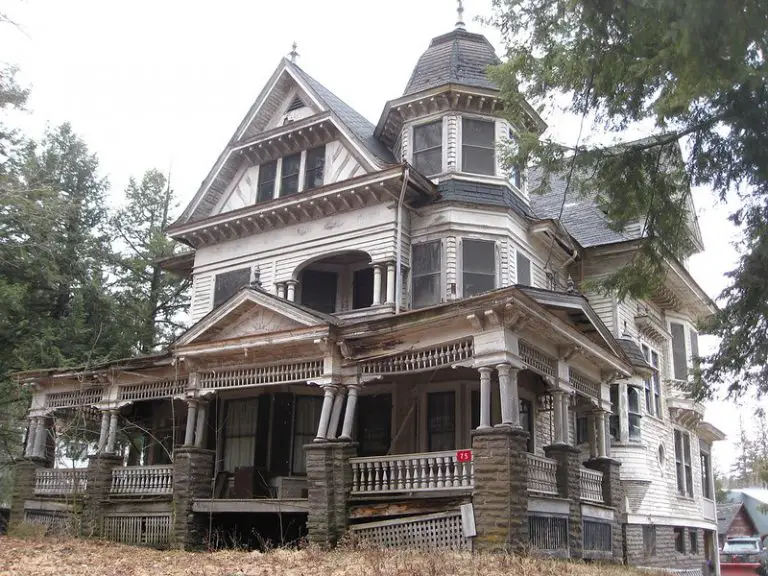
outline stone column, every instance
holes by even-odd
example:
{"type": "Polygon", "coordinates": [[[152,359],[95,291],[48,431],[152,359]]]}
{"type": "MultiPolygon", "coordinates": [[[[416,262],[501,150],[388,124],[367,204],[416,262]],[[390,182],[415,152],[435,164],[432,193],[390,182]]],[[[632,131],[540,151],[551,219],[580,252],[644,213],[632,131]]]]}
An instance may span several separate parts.
{"type": "Polygon", "coordinates": [[[555,444],[544,447],[545,456],[557,462],[557,473],[556,473],[559,496],[569,501],[569,539],[570,557],[575,558],[582,558],[582,525],[580,483],[581,454],[579,449],[566,444],[555,444]]]}
{"type": "Polygon", "coordinates": [[[588,468],[602,472],[602,488],[604,504],[614,508],[615,519],[612,525],[612,544],[614,560],[621,561],[623,557],[621,513],[624,496],[620,480],[620,469],[621,463],[615,460],[607,458],[598,458],[587,461],[584,465],[588,468]]]}
{"type": "Polygon", "coordinates": [[[343,388],[339,388],[336,392],[332,408],[327,434],[327,439],[336,439],[338,434],[338,429],[344,402],[344,392],[343,388]]]}
{"type": "Polygon", "coordinates": [[[475,481],[473,500],[476,530],[475,546],[478,551],[511,551],[524,550],[528,542],[528,536],[527,447],[528,433],[520,429],[507,426],[471,431],[475,481]]]}
{"type": "Polygon", "coordinates": [[[557,389],[552,391],[553,403],[553,409],[552,416],[554,423],[554,444],[561,444],[565,443],[564,438],[564,434],[562,418],[562,405],[564,393],[561,390],[557,389]]]}
{"type": "Polygon", "coordinates": [[[173,503],[173,523],[171,537],[173,547],[186,550],[200,548],[206,543],[208,526],[207,515],[193,513],[192,508],[195,499],[208,499],[212,497],[213,491],[213,475],[215,455],[215,451],[194,447],[185,446],[174,451],[173,472],[174,476],[173,503]]]}
{"type": "Polygon", "coordinates": [[[27,436],[24,455],[28,458],[34,457],[35,438],[36,430],[37,430],[36,419],[29,417],[28,420],[27,432],[27,436]]]}
{"type": "Polygon", "coordinates": [[[488,367],[479,367],[480,379],[480,412],[479,425],[478,429],[487,429],[491,427],[491,378],[492,368],[488,367]]]}
{"type": "Polygon", "coordinates": [[[335,387],[331,385],[327,385],[322,387],[324,388],[324,397],[320,419],[318,427],[317,435],[315,439],[316,442],[323,442],[327,437],[335,391],[335,387]]]}
{"type": "Polygon", "coordinates": [[[205,443],[207,420],[207,402],[199,401],[197,411],[197,416],[195,438],[194,446],[198,448],[204,448],[205,443]]]}
{"type": "Polygon", "coordinates": [[[356,385],[350,385],[348,387],[346,407],[342,430],[341,439],[350,440],[352,436],[352,433],[356,416],[356,407],[360,386],[356,385]]]}
{"type": "Polygon", "coordinates": [[[519,401],[517,381],[517,369],[512,368],[509,364],[499,364],[497,367],[499,382],[501,404],[502,420],[502,425],[510,425],[517,428],[520,428],[519,405],[519,401]]]}
{"type": "Polygon", "coordinates": [[[45,417],[37,417],[35,420],[35,438],[33,452],[33,456],[39,458],[45,458],[45,448],[47,436],[47,433],[45,421],[45,417]]]}
{"type": "Polygon", "coordinates": [[[197,399],[188,398],[187,401],[188,407],[185,432],[184,446],[192,446],[194,443],[194,436],[196,424],[197,408],[197,399]]]}
{"type": "Polygon", "coordinates": [[[84,535],[91,537],[101,537],[102,519],[108,506],[112,480],[112,469],[122,465],[122,457],[111,453],[93,455],[88,458],[86,495],[84,501],[84,510],[82,526],[84,535]]]}
{"type": "Polygon", "coordinates": [[[386,265],[387,278],[386,281],[386,297],[385,304],[394,304],[395,302],[396,279],[395,276],[395,262],[388,262],[386,265]]]}
{"type": "Polygon", "coordinates": [[[382,268],[380,264],[373,264],[373,294],[372,305],[376,306],[381,304],[381,292],[382,272],[382,268]]]}
{"type": "MultiPolygon", "coordinates": [[[[14,466],[14,482],[11,500],[10,520],[8,530],[9,535],[13,535],[16,529],[24,520],[24,507],[25,501],[34,498],[34,489],[36,481],[36,471],[45,467],[45,459],[31,456],[26,458],[18,460],[14,466]]],[[[32,434],[32,430],[37,429],[35,425],[30,424],[30,435],[27,436],[34,441],[32,434]]]]}
{"type": "Polygon", "coordinates": [[[292,302],[295,301],[296,289],[298,282],[294,280],[289,280],[291,281],[286,282],[287,286],[287,299],[292,302]]]}
{"type": "Polygon", "coordinates": [[[107,443],[109,431],[110,416],[108,411],[102,409],[101,418],[101,423],[100,434],[98,444],[98,452],[101,453],[104,451],[107,443]]]}

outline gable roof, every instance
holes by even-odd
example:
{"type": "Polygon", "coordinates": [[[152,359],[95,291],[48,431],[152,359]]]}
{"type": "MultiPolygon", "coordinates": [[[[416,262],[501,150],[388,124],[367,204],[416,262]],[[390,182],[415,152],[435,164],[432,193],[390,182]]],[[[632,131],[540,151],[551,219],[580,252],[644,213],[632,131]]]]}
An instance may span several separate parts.
{"type": "Polygon", "coordinates": [[[483,35],[468,32],[460,27],[446,34],[433,38],[428,48],[420,57],[413,71],[405,90],[404,96],[446,84],[458,84],[489,89],[499,88],[488,78],[486,70],[490,66],[499,64],[500,60],[491,44],[483,35]]]}
{"type": "Polygon", "coordinates": [[[619,338],[617,341],[630,361],[633,367],[645,370],[651,370],[652,368],[644,358],[642,351],[636,342],[629,338],[619,338]]]}
{"type": "Polygon", "coordinates": [[[726,535],[734,519],[743,505],[741,502],[736,503],[718,504],[717,507],[717,516],[718,532],[719,534],[726,535]]]}
{"type": "Polygon", "coordinates": [[[757,488],[748,488],[744,489],[730,490],[727,497],[734,503],[742,503],[760,536],[768,534],[768,513],[764,511],[768,509],[768,490],[757,488]]]}

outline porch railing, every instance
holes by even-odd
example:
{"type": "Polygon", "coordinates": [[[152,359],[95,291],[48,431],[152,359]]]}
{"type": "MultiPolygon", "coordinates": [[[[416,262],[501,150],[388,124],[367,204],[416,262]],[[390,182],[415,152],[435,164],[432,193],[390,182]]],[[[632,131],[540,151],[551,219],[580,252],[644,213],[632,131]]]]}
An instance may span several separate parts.
{"type": "Polygon", "coordinates": [[[85,492],[87,485],[87,469],[75,469],[63,468],[61,469],[38,469],[36,472],[34,492],[35,495],[53,496],[68,495],[85,492]]]}
{"type": "Polygon", "coordinates": [[[161,495],[170,495],[173,491],[173,465],[159,465],[157,466],[138,466],[113,468],[110,494],[118,496],[161,495]]]}
{"type": "Polygon", "coordinates": [[[535,455],[531,453],[527,454],[528,464],[528,491],[552,495],[558,495],[556,474],[557,468],[557,461],[535,455]]]}
{"type": "Polygon", "coordinates": [[[353,479],[352,494],[376,494],[409,491],[427,491],[471,488],[474,484],[473,464],[471,460],[471,450],[396,455],[372,457],[352,458],[353,479]]]}
{"type": "Polygon", "coordinates": [[[603,502],[602,483],[603,474],[601,472],[582,467],[580,470],[580,492],[582,500],[601,503],[603,502]]]}

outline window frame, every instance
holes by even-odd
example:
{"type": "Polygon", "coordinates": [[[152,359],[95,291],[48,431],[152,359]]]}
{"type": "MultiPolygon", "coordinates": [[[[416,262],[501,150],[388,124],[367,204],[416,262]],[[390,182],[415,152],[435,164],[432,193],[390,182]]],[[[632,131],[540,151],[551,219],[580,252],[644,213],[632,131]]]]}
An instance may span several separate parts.
{"type": "Polygon", "coordinates": [[[712,466],[711,451],[700,449],[701,480],[702,484],[702,497],[709,500],[714,500],[714,495],[712,492],[712,466]]]}
{"type": "Polygon", "coordinates": [[[694,528],[688,528],[689,544],[688,554],[692,555],[698,555],[699,550],[698,537],[698,531],[694,528]]]}
{"type": "Polygon", "coordinates": [[[645,343],[641,343],[641,350],[646,361],[653,369],[649,377],[644,379],[645,403],[647,414],[663,420],[661,379],[660,375],[661,365],[661,356],[658,350],[645,343]]]}
{"type": "Polygon", "coordinates": [[[466,115],[460,116],[461,136],[461,141],[459,145],[461,152],[461,173],[495,177],[497,176],[497,166],[498,160],[496,146],[496,120],[482,117],[466,115]],[[480,122],[492,125],[492,139],[490,147],[482,146],[475,144],[466,144],[466,137],[465,122],[480,122]],[[476,172],[468,170],[466,164],[466,159],[465,148],[470,148],[480,150],[490,150],[492,153],[492,164],[493,168],[490,173],[482,172],[476,172]]]}
{"type": "Polygon", "coordinates": [[[651,524],[644,524],[642,528],[643,547],[644,557],[651,557],[656,555],[657,536],[656,531],[656,526],[651,524]]]}
{"type": "Polygon", "coordinates": [[[687,323],[680,320],[670,320],[669,324],[670,338],[670,353],[672,373],[672,379],[680,381],[687,381],[689,369],[688,346],[686,339],[687,323]],[[677,355],[675,344],[677,340],[682,346],[682,351],[678,351],[677,355]],[[676,338],[676,327],[680,327],[678,333],[676,338]],[[678,340],[681,336],[682,340],[678,340]]]}
{"type": "Polygon", "coordinates": [[[457,252],[460,258],[460,290],[462,297],[466,298],[497,289],[499,286],[499,267],[498,246],[496,241],[490,239],[464,237],[460,239],[457,252]],[[493,262],[492,270],[490,273],[474,271],[467,272],[466,268],[467,260],[466,256],[464,252],[468,242],[472,243],[488,245],[491,251],[493,262]],[[492,289],[486,291],[478,292],[468,295],[466,291],[467,287],[467,283],[464,276],[468,273],[480,276],[493,277],[492,289]]]}
{"type": "MultiPolygon", "coordinates": [[[[291,475],[306,476],[306,457],[303,453],[303,447],[304,443],[297,443],[298,436],[309,438],[310,433],[298,433],[297,426],[299,414],[299,405],[304,402],[310,400],[319,407],[318,416],[318,421],[321,416],[323,400],[323,396],[318,394],[295,394],[293,401],[293,408],[291,432],[291,452],[290,467],[291,475]],[[297,450],[301,451],[303,458],[297,461],[302,463],[298,470],[295,466],[297,459],[297,450]]],[[[314,427],[314,431],[310,431],[312,437],[307,444],[311,443],[317,435],[317,428],[318,422],[314,427]]]]}
{"type": "Polygon", "coordinates": [[[417,242],[411,244],[410,273],[410,300],[412,309],[419,309],[437,305],[444,301],[445,297],[444,292],[444,284],[443,279],[445,262],[444,247],[442,239],[436,239],[417,242]],[[415,274],[415,265],[414,248],[424,246],[430,244],[437,244],[438,262],[437,271],[415,274]],[[435,276],[437,280],[437,297],[436,301],[416,307],[415,302],[415,280],[428,276],[435,276]]]}
{"type": "Polygon", "coordinates": [[[681,554],[685,554],[685,533],[686,531],[684,527],[677,526],[673,527],[674,543],[675,551],[681,554]]]}
{"type": "Polygon", "coordinates": [[[515,248],[515,284],[523,286],[533,287],[533,264],[532,260],[528,255],[518,248],[515,248]],[[520,279],[520,258],[527,260],[528,276],[528,284],[521,284],[520,279]]]}
{"type": "Polygon", "coordinates": [[[691,497],[694,495],[693,485],[691,437],[689,432],[675,427],[673,435],[674,439],[676,482],[678,496],[691,497]]]}
{"type": "MultiPolygon", "coordinates": [[[[251,437],[252,451],[249,464],[243,467],[254,467],[258,428],[259,408],[259,396],[252,397],[232,398],[226,399],[222,435],[222,468],[234,474],[239,466],[230,469],[229,464],[233,458],[232,449],[234,443],[238,444],[251,437]],[[253,421],[249,423],[247,419],[234,419],[230,422],[230,412],[237,404],[242,406],[239,410],[246,412],[251,411],[254,415],[253,421]],[[253,433],[248,431],[249,426],[253,433]]],[[[243,443],[248,444],[247,440],[243,443]]]]}
{"type": "Polygon", "coordinates": [[[303,177],[300,183],[301,186],[300,191],[309,190],[321,187],[325,184],[326,152],[326,145],[325,144],[312,148],[303,151],[304,155],[303,162],[303,177]],[[322,165],[313,167],[310,168],[308,162],[310,153],[322,151],[322,165]],[[318,185],[314,185],[308,186],[309,178],[310,174],[314,175],[319,171],[321,174],[322,183],[318,185]]]}
{"type": "Polygon", "coordinates": [[[255,204],[265,203],[275,199],[276,197],[280,173],[279,158],[258,164],[257,184],[255,198],[255,204]],[[264,166],[275,164],[274,165],[274,171],[275,169],[274,177],[270,180],[264,182],[272,182],[271,193],[269,197],[263,198],[261,197],[262,179],[264,172],[264,166]]]}
{"type": "Polygon", "coordinates": [[[628,440],[632,442],[642,442],[642,402],[639,395],[643,392],[638,386],[627,385],[627,403],[628,425],[628,440]],[[631,399],[633,392],[636,396],[636,409],[632,410],[632,404],[631,399]]]}
{"type": "Polygon", "coordinates": [[[259,204],[268,202],[272,200],[295,195],[308,190],[319,188],[325,185],[325,172],[326,166],[325,157],[327,144],[323,144],[311,148],[305,149],[264,162],[258,165],[257,181],[255,199],[255,204],[259,204]],[[284,159],[299,155],[299,162],[297,172],[290,177],[297,177],[297,190],[288,194],[284,194],[284,180],[286,177],[284,169],[284,159]],[[264,166],[275,163],[275,176],[272,182],[272,193],[270,197],[266,198],[261,198],[260,193],[262,175],[264,166]],[[309,152],[314,152],[322,149],[323,162],[322,167],[316,167],[311,169],[307,169],[307,159],[309,152]],[[323,182],[319,185],[306,186],[308,173],[322,170],[323,182]]]}
{"type": "Polygon", "coordinates": [[[621,442],[621,426],[620,403],[620,396],[621,392],[618,384],[613,383],[610,387],[609,396],[611,404],[611,413],[609,416],[609,436],[617,442],[621,442]],[[616,403],[614,403],[613,398],[615,392],[616,403]]]}
{"type": "Polygon", "coordinates": [[[410,157],[411,163],[415,169],[425,176],[429,178],[436,176],[444,172],[445,166],[445,129],[443,116],[442,118],[425,120],[410,126],[410,140],[411,144],[410,151],[410,157]],[[434,125],[439,125],[440,129],[440,134],[439,145],[426,148],[420,150],[416,150],[416,131],[421,128],[434,125]],[[418,166],[417,155],[432,152],[438,149],[440,150],[440,167],[437,173],[427,173],[418,166]]]}

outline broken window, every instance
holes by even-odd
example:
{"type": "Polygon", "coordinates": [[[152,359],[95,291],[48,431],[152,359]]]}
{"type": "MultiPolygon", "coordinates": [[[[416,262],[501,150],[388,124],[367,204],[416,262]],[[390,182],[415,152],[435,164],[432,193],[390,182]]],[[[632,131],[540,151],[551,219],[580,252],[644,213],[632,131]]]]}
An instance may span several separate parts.
{"type": "Polygon", "coordinates": [[[441,300],[441,243],[440,240],[412,245],[412,308],[419,308],[439,304],[441,300]]]}
{"type": "Polygon", "coordinates": [[[495,127],[495,122],[466,118],[462,118],[462,171],[476,174],[495,175],[495,139],[494,135],[495,127]]]}
{"type": "Polygon", "coordinates": [[[442,169],[442,119],[426,124],[415,126],[413,130],[413,165],[422,175],[431,176],[440,173],[442,169]]]}
{"type": "Polygon", "coordinates": [[[464,239],[462,243],[463,293],[465,298],[493,290],[496,286],[496,254],[495,243],[490,241],[464,239]]]}
{"type": "Polygon", "coordinates": [[[219,306],[233,296],[242,288],[250,284],[251,268],[242,268],[217,274],[215,279],[214,294],[214,308],[219,306]]]}
{"type": "Polygon", "coordinates": [[[306,155],[305,176],[305,181],[304,188],[305,190],[323,186],[324,182],[325,152],[325,146],[321,146],[307,151],[306,155]]]}

